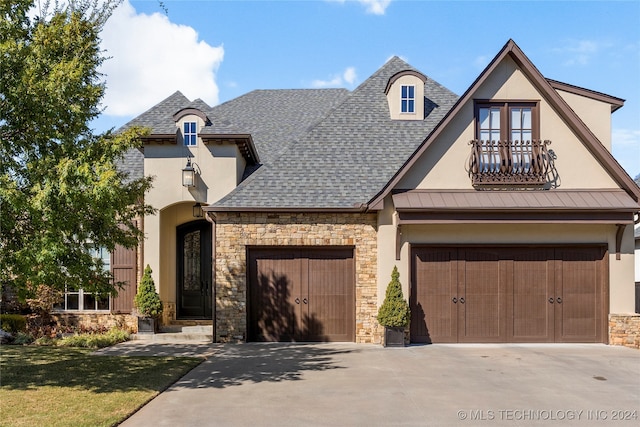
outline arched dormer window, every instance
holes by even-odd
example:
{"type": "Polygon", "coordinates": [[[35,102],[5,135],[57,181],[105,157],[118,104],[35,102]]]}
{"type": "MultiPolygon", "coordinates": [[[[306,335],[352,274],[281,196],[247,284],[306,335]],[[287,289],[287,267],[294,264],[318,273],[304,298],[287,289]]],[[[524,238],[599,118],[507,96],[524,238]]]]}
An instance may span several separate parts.
{"type": "Polygon", "coordinates": [[[210,122],[207,116],[200,110],[196,108],[188,107],[180,110],[173,115],[173,118],[179,131],[178,134],[178,142],[179,144],[181,139],[183,146],[194,146],[198,145],[198,133],[201,128],[210,122]]]}
{"type": "Polygon", "coordinates": [[[427,79],[423,74],[413,70],[405,70],[393,75],[389,80],[385,90],[389,107],[390,115],[391,119],[398,120],[424,120],[424,85],[427,79]]]}

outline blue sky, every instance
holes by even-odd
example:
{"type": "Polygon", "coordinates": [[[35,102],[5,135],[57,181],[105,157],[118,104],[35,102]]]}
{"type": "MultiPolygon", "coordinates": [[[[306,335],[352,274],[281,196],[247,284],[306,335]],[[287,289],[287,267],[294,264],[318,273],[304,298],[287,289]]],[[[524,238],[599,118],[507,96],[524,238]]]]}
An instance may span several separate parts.
{"type": "Polygon", "coordinates": [[[626,99],[625,106],[613,114],[612,130],[615,156],[631,176],[640,174],[640,1],[444,1],[412,0],[186,1],[126,0],[104,29],[103,46],[111,58],[104,67],[107,85],[104,115],[94,124],[98,130],[120,126],[179,89],[190,99],[201,98],[212,106],[256,89],[333,87],[355,88],[394,55],[398,55],[430,77],[461,95],[511,37],[546,77],[626,99]]]}

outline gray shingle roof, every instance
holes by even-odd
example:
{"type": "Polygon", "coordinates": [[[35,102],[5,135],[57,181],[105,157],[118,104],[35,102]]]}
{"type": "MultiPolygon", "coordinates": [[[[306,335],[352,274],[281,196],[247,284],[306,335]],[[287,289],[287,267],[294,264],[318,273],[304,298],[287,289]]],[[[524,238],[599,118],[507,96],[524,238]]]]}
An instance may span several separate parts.
{"type": "Polygon", "coordinates": [[[176,127],[172,117],[175,113],[184,108],[190,107],[191,101],[182,94],[181,92],[177,91],[167,98],[121,127],[118,131],[125,130],[134,126],[146,127],[150,128],[152,134],[160,134],[167,135],[176,133],[176,127]]]}
{"type": "Polygon", "coordinates": [[[228,195],[213,205],[214,209],[255,208],[351,208],[371,200],[393,176],[450,109],[458,98],[455,94],[429,78],[425,84],[425,95],[428,114],[424,121],[391,121],[386,96],[384,92],[388,79],[397,72],[414,69],[399,58],[394,57],[350,94],[322,120],[282,150],[273,150],[281,155],[255,172],[228,195]]]}
{"type": "MultiPolygon", "coordinates": [[[[285,89],[283,90],[256,90],[219,105],[205,112],[212,122],[212,129],[220,125],[226,125],[237,130],[238,133],[250,133],[262,162],[266,165],[276,158],[287,148],[289,144],[302,136],[334,107],[344,100],[349,93],[347,89],[285,89]]],[[[210,132],[206,128],[203,132],[210,132]]]]}
{"type": "MultiPolygon", "coordinates": [[[[256,90],[212,108],[200,99],[191,101],[178,91],[118,129],[120,131],[136,126],[151,128],[151,134],[162,135],[176,134],[176,130],[173,114],[184,108],[196,108],[204,113],[211,122],[201,130],[201,134],[208,135],[251,134],[254,144],[263,163],[268,163],[279,156],[290,144],[326,115],[329,110],[340,103],[350,92],[345,89],[289,89],[285,90],[256,90]]],[[[121,163],[121,167],[133,177],[143,177],[143,155],[137,150],[132,150],[121,163]]],[[[257,166],[248,166],[245,176],[256,170],[257,166]]]]}

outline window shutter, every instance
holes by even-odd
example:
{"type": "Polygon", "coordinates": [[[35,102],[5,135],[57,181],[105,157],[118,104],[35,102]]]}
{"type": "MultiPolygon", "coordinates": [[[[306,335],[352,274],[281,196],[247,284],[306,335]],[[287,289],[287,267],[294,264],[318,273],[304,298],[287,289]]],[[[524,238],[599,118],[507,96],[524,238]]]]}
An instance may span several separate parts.
{"type": "Polygon", "coordinates": [[[136,249],[128,249],[118,245],[111,255],[111,273],[115,282],[125,282],[124,287],[119,289],[117,297],[112,297],[111,308],[111,313],[122,313],[131,314],[133,306],[133,300],[137,291],[136,268],[137,253],[136,249]]]}

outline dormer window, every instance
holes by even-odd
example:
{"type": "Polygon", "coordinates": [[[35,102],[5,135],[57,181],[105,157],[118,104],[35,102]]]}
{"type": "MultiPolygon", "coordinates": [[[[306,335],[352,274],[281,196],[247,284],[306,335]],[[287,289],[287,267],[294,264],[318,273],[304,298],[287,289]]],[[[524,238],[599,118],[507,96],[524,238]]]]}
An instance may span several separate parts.
{"type": "Polygon", "coordinates": [[[415,113],[415,86],[411,85],[401,85],[401,113],[415,113]]]}
{"type": "Polygon", "coordinates": [[[391,120],[424,120],[425,116],[425,83],[428,78],[416,71],[410,70],[406,70],[397,73],[390,77],[385,92],[389,108],[389,112],[391,120]]]}
{"type": "Polygon", "coordinates": [[[197,146],[197,122],[184,122],[184,127],[183,138],[185,146],[197,146]]]}

